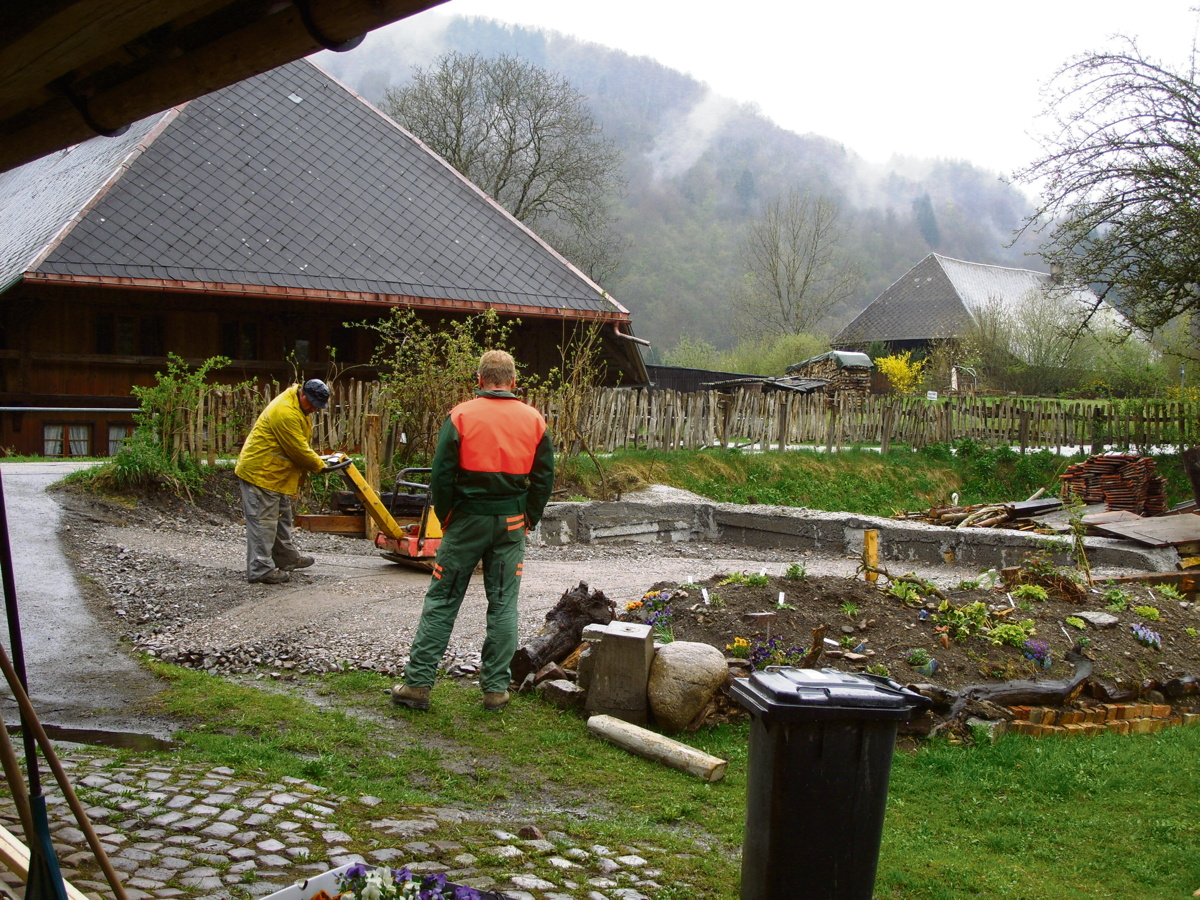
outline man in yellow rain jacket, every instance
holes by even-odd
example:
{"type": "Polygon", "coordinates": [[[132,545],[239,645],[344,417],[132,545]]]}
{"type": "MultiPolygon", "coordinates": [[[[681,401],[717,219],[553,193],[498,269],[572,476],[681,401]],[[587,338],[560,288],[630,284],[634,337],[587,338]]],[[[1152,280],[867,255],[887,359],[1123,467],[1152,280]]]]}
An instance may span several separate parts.
{"type": "Polygon", "coordinates": [[[235,470],[239,479],[247,531],[247,580],[251,583],[280,584],[289,581],[291,570],[312,566],[314,558],[299,554],[292,543],[293,525],[292,497],[298,490],[304,472],[318,472],[325,468],[325,462],[310,446],[312,427],[309,415],[327,406],[330,394],[326,383],[311,378],[302,385],[293,385],[273,399],[258,417],[239,455],[235,470]]]}

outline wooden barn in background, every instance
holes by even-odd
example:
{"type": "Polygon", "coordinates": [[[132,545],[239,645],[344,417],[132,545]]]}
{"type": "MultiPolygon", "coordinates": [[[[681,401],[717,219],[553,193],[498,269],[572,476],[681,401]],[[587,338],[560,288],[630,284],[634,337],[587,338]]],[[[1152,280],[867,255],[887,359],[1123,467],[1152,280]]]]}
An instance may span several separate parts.
{"type": "Polygon", "coordinates": [[[91,139],[0,175],[0,447],[50,455],[104,455],[132,428],[130,386],[151,384],[172,352],[194,363],[222,354],[234,362],[217,376],[224,382],[328,376],[337,367],[368,375],[372,332],[346,324],[382,317],[401,305],[434,322],[491,309],[518,320],[514,348],[533,372],[560,365],[560,345],[576,325],[599,326],[610,384],[644,384],[647,379],[628,311],[533,233],[396,124],[308,61],[298,61],[137,122],[121,137],[91,139]]]}

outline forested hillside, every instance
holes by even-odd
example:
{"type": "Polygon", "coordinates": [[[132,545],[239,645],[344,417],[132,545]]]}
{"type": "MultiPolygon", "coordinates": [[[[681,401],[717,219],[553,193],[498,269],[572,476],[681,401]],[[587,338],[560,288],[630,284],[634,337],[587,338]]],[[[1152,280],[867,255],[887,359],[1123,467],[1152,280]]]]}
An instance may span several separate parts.
{"type": "MultiPolygon", "coordinates": [[[[347,55],[323,54],[317,60],[371,101],[378,101],[387,87],[405,82],[414,65],[425,65],[447,50],[517,55],[562,74],[589,99],[605,133],[623,151],[629,190],[614,205],[619,229],[629,242],[620,273],[603,286],[633,313],[636,332],[652,341],[659,355],[685,335],[726,348],[740,336],[730,305],[743,277],[737,253],[742,233],[770,199],[791,188],[839,197],[849,226],[848,248],[866,276],[857,298],[826,324],[834,331],[930,251],[968,260],[1039,268],[1031,242],[1011,248],[1004,247],[1032,204],[999,177],[958,159],[894,159],[885,165],[872,165],[832,137],[786,132],[754,109],[714,95],[700,82],[651,60],[549,32],[502,25],[488,20],[451,18],[445,32],[418,40],[385,32],[347,55]]],[[[913,96],[913,116],[945,115],[934,97],[913,96]]],[[[825,84],[796,84],[796,93],[836,89],[836,71],[825,84]]]]}

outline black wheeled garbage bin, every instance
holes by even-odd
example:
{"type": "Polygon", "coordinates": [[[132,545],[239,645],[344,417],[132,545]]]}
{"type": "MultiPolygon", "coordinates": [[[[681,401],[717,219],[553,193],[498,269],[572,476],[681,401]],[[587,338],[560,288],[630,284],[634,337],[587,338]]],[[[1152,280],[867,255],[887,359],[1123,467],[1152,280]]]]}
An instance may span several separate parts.
{"type": "Polygon", "coordinates": [[[749,747],[746,823],[742,863],[741,900],[871,900],[881,840],[889,777],[898,724],[929,701],[888,678],[826,670],[771,667],[734,682],[732,693],[753,715],[749,747]]]}

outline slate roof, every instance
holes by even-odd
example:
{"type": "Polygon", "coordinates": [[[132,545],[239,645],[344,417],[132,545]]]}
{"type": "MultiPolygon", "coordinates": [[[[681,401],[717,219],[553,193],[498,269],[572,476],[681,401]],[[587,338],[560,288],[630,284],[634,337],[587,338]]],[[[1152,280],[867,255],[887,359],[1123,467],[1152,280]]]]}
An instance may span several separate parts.
{"type": "Polygon", "coordinates": [[[628,319],[628,311],[403,129],[310,62],[300,60],[137,123],[123,139],[98,138],[0,176],[0,290],[17,278],[130,279],[145,285],[201,284],[210,291],[237,285],[299,297],[344,294],[386,301],[458,308],[493,307],[536,314],[628,319]]]}
{"type": "Polygon", "coordinates": [[[1050,275],[1030,270],[962,261],[934,253],[929,255],[888,288],[836,336],[834,343],[840,346],[863,346],[872,342],[915,341],[963,337],[971,325],[973,312],[993,301],[1012,305],[1034,292],[1065,291],[1081,300],[1095,300],[1091,291],[1069,291],[1055,284],[1050,275]]]}

